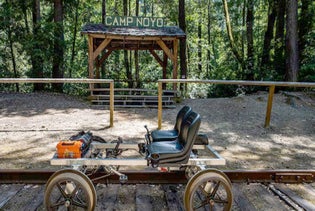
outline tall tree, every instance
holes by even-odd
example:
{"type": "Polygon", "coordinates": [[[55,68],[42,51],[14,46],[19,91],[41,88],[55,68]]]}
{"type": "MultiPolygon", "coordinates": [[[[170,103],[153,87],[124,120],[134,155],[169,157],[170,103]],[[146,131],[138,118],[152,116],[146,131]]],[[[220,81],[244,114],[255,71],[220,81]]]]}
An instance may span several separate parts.
{"type": "Polygon", "coordinates": [[[254,72],[253,74],[254,68],[254,50],[253,35],[254,17],[254,1],[252,0],[247,0],[247,14],[246,18],[247,40],[247,73],[245,79],[248,80],[254,80],[254,72]]]}
{"type": "MultiPolygon", "coordinates": [[[[126,73],[127,78],[128,82],[128,87],[131,88],[132,88],[133,84],[132,81],[132,74],[130,68],[128,55],[128,51],[126,50],[124,50],[124,62],[126,73]]],[[[123,0],[123,12],[124,16],[127,16],[128,14],[128,4],[127,0],[123,0]]]]}
{"type": "MultiPolygon", "coordinates": [[[[180,74],[182,79],[186,79],[187,77],[187,73],[186,48],[186,37],[185,39],[181,39],[179,44],[180,48],[179,54],[180,60],[180,74]]],[[[179,0],[178,15],[179,26],[186,34],[186,21],[185,4],[185,0],[179,0]]],[[[183,89],[183,86],[180,86],[181,89],[183,89]]]]}
{"type": "Polygon", "coordinates": [[[207,57],[207,67],[206,78],[209,78],[210,73],[211,69],[211,53],[210,49],[211,43],[211,0],[208,0],[207,15],[208,16],[207,19],[208,19],[207,22],[207,36],[208,40],[207,57]]]}
{"type": "MultiPolygon", "coordinates": [[[[54,0],[54,20],[55,24],[54,31],[54,50],[53,61],[52,78],[63,78],[64,74],[64,46],[63,48],[64,40],[63,19],[63,0],[54,0]]],[[[52,86],[53,90],[60,92],[62,92],[63,87],[63,83],[53,83],[52,86]]]]}
{"type": "MultiPolygon", "coordinates": [[[[107,14],[106,5],[106,0],[102,0],[102,24],[105,24],[105,18],[107,14]]],[[[106,63],[106,59],[101,65],[101,72],[102,78],[106,78],[105,69],[106,63]]],[[[100,55],[102,55],[106,52],[102,52],[102,54],[100,55]]]]}
{"type": "MultiPolygon", "coordinates": [[[[38,78],[42,78],[44,77],[43,68],[43,63],[44,61],[42,57],[42,53],[40,43],[40,35],[41,37],[40,30],[40,24],[41,18],[40,11],[40,0],[33,0],[32,3],[32,10],[33,30],[33,37],[34,39],[32,51],[30,54],[31,61],[32,65],[32,77],[38,78]]],[[[36,83],[32,86],[34,87],[34,91],[39,91],[44,89],[44,84],[38,83],[36,83]]]]}
{"type": "MultiPolygon", "coordinates": [[[[262,56],[261,63],[261,67],[267,67],[270,62],[270,58],[271,42],[273,38],[274,26],[276,16],[276,12],[275,1],[273,0],[269,0],[268,3],[269,3],[268,7],[268,11],[267,28],[264,35],[264,40],[262,56]]],[[[263,71],[262,69],[261,71],[263,71]]]]}
{"type": "Polygon", "coordinates": [[[276,25],[275,44],[274,66],[275,70],[281,78],[282,81],[284,79],[285,71],[285,60],[284,56],[285,46],[284,36],[285,16],[285,10],[286,0],[277,0],[277,12],[276,25]]]}
{"type": "Polygon", "coordinates": [[[201,76],[202,74],[202,16],[201,7],[201,3],[199,0],[199,6],[200,6],[199,10],[200,10],[198,21],[198,28],[197,32],[198,36],[198,76],[201,76]]]}
{"type": "Polygon", "coordinates": [[[315,12],[315,7],[314,2],[312,7],[312,4],[313,0],[302,0],[301,3],[302,3],[298,27],[299,39],[298,45],[299,51],[299,61],[300,65],[302,65],[304,58],[304,52],[306,48],[310,43],[310,39],[308,39],[307,35],[311,32],[312,28],[312,24],[314,25],[315,20],[314,16],[315,12]]]}
{"type": "MultiPolygon", "coordinates": [[[[139,66],[139,54],[138,50],[135,50],[134,52],[135,68],[135,74],[136,88],[140,88],[141,84],[140,83],[140,75],[139,71],[140,73],[139,66]]],[[[136,10],[135,12],[136,16],[139,16],[139,0],[136,0],[136,10]]]]}
{"type": "MultiPolygon", "coordinates": [[[[6,1],[6,5],[5,5],[7,8],[8,17],[4,17],[6,18],[5,22],[7,25],[7,31],[6,29],[9,44],[11,60],[13,69],[14,77],[17,78],[18,78],[18,71],[16,65],[16,58],[14,50],[13,29],[12,31],[13,18],[13,14],[12,3],[8,3],[10,2],[7,0],[6,1]]],[[[19,84],[16,84],[16,91],[19,92],[19,84]]]]}
{"type": "Polygon", "coordinates": [[[75,5],[75,12],[74,23],[73,36],[72,40],[71,55],[70,63],[69,74],[70,79],[72,76],[72,68],[74,65],[74,60],[76,52],[75,50],[77,34],[78,22],[80,0],[76,0],[75,5]]]}
{"type": "Polygon", "coordinates": [[[223,4],[225,19],[228,36],[230,44],[231,49],[234,55],[239,63],[240,65],[241,63],[242,68],[245,69],[244,65],[244,61],[243,58],[239,52],[239,51],[234,40],[234,38],[231,24],[229,12],[227,0],[222,0],[223,4]]]}
{"type": "Polygon", "coordinates": [[[298,9],[297,1],[295,0],[287,0],[286,7],[287,14],[286,19],[286,76],[286,80],[296,82],[297,80],[298,72],[299,68],[298,55],[298,29],[297,25],[298,21],[297,13],[298,9]]]}

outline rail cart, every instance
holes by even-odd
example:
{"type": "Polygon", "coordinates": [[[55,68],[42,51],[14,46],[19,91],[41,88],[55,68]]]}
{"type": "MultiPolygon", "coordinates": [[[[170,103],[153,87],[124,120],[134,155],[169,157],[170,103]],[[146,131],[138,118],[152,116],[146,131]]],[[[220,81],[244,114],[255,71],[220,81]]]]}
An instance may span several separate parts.
{"type": "Polygon", "coordinates": [[[225,160],[208,144],[208,140],[206,136],[198,134],[198,132],[201,121],[199,114],[195,113],[189,106],[185,106],[179,112],[176,119],[176,123],[173,130],[164,131],[158,130],[150,132],[148,128],[143,143],[123,143],[121,139],[107,143],[100,137],[94,136],[89,132],[82,132],[72,137],[66,141],[60,141],[57,146],[57,151],[51,161],[51,165],[68,166],[72,167],[57,171],[51,176],[46,185],[45,196],[44,202],[47,210],[94,210],[97,201],[95,188],[93,183],[97,183],[97,180],[113,175],[118,175],[121,183],[127,182],[128,178],[120,169],[126,167],[129,169],[135,168],[139,171],[150,168],[153,170],[163,169],[168,171],[183,170],[188,180],[183,197],[185,210],[230,210],[232,206],[232,198],[231,183],[228,177],[222,172],[208,166],[216,166],[225,165],[225,160]],[[89,179],[99,172],[103,172],[101,178],[89,179]]]}

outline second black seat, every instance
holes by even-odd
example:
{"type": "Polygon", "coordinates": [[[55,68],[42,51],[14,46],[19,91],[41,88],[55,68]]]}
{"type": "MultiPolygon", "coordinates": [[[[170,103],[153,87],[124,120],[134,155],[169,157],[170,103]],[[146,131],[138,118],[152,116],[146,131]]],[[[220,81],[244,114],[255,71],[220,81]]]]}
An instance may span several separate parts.
{"type": "Polygon", "coordinates": [[[155,130],[151,132],[151,134],[152,142],[169,141],[176,140],[180,132],[181,126],[181,124],[186,117],[187,119],[187,117],[192,110],[190,106],[185,105],[178,113],[176,118],[176,122],[174,126],[174,129],[170,130],[155,130]]]}

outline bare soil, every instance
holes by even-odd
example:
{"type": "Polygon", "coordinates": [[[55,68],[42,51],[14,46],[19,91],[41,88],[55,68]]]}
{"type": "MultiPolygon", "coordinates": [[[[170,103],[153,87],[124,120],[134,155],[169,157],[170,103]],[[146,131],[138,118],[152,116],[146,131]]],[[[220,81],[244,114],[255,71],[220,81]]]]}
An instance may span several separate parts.
{"type": "MultiPolygon", "coordinates": [[[[227,165],[220,169],[315,169],[315,92],[276,93],[274,98],[270,128],[264,128],[265,117],[268,93],[261,92],[256,94],[229,98],[195,99],[186,100],[176,105],[176,109],[163,109],[163,129],[172,128],[178,111],[185,104],[190,105],[196,112],[200,113],[202,120],[200,132],[207,134],[211,145],[227,160],[227,165]]],[[[109,110],[91,105],[87,101],[63,94],[43,93],[0,93],[0,168],[52,168],[49,164],[49,160],[54,154],[56,145],[59,140],[66,139],[81,130],[90,131],[94,134],[102,137],[109,141],[122,137],[125,142],[141,142],[146,132],[143,126],[147,125],[151,130],[157,128],[157,109],[142,108],[134,109],[116,109],[114,115],[114,127],[109,129],[109,110]]]]}

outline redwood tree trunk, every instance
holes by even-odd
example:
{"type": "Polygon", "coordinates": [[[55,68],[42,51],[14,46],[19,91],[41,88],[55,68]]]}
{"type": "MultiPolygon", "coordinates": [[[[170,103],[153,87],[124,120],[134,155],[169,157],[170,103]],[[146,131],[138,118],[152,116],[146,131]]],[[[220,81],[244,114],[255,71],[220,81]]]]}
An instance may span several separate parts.
{"type": "Polygon", "coordinates": [[[74,66],[75,50],[77,30],[78,20],[78,14],[79,16],[78,12],[79,8],[80,0],[78,0],[76,1],[75,16],[74,28],[73,35],[72,44],[71,57],[69,71],[69,76],[71,79],[72,75],[72,67],[74,66]]]}
{"type": "MultiPolygon", "coordinates": [[[[180,39],[179,44],[180,49],[179,53],[180,61],[180,78],[182,79],[186,79],[187,77],[187,63],[186,58],[187,60],[186,51],[186,38],[182,39],[180,39]]],[[[178,14],[179,26],[186,34],[186,23],[185,4],[185,0],[179,0],[179,12],[178,14]]],[[[184,89],[184,85],[182,83],[180,86],[180,90],[182,90],[184,89]]]]}
{"type": "MultiPolygon", "coordinates": [[[[140,83],[140,75],[139,71],[140,73],[139,66],[139,54],[138,50],[135,50],[134,54],[135,66],[135,74],[136,88],[140,88],[141,84],[140,83]]],[[[136,0],[136,16],[139,16],[139,0],[136,0]]]]}
{"type": "Polygon", "coordinates": [[[314,17],[315,11],[315,7],[313,6],[312,5],[313,0],[302,0],[301,2],[302,4],[301,9],[299,22],[298,26],[299,26],[298,32],[299,40],[299,64],[301,65],[304,59],[304,51],[308,44],[309,45],[310,43],[310,38],[309,40],[306,36],[312,29],[312,24],[313,24],[315,20],[314,17]]]}
{"type": "MultiPolygon", "coordinates": [[[[63,78],[64,74],[64,60],[63,62],[64,56],[64,50],[63,45],[64,41],[63,24],[63,1],[61,0],[54,0],[54,20],[55,24],[54,35],[55,36],[54,43],[54,50],[53,63],[52,78],[63,78]]],[[[62,92],[63,84],[61,83],[55,84],[55,82],[52,86],[53,90],[58,92],[62,92]]]]}
{"type": "Polygon", "coordinates": [[[286,77],[285,77],[287,81],[297,82],[298,71],[299,69],[298,56],[298,44],[297,17],[297,12],[298,8],[297,1],[295,0],[287,0],[286,11],[287,11],[286,22],[286,77]]]}
{"type": "Polygon", "coordinates": [[[247,37],[247,69],[246,80],[254,80],[254,72],[253,74],[254,68],[254,53],[253,34],[254,16],[254,4],[253,0],[248,0],[247,3],[247,14],[246,19],[247,37]]]}
{"type": "Polygon", "coordinates": [[[274,0],[269,0],[269,13],[268,18],[267,29],[264,36],[264,43],[263,50],[262,54],[261,67],[267,67],[270,62],[270,58],[271,42],[273,38],[273,34],[274,26],[276,15],[276,10],[274,0]]]}
{"type": "Polygon", "coordinates": [[[277,3],[277,17],[276,28],[275,43],[275,47],[274,66],[275,70],[281,78],[282,81],[284,79],[285,71],[284,48],[285,50],[284,33],[285,17],[284,19],[285,14],[285,10],[286,0],[278,0],[277,3]]]}
{"type": "MultiPolygon", "coordinates": [[[[33,52],[35,53],[31,53],[30,57],[32,65],[31,77],[38,78],[42,78],[44,77],[43,70],[43,63],[42,52],[40,52],[41,47],[39,43],[40,36],[40,18],[41,20],[40,11],[40,1],[38,0],[33,0],[32,5],[32,11],[33,31],[33,36],[36,41],[35,41],[33,45],[33,49],[39,49],[33,52]]],[[[44,89],[44,84],[38,83],[34,83],[33,86],[33,90],[36,91],[40,91],[44,89]]]]}

